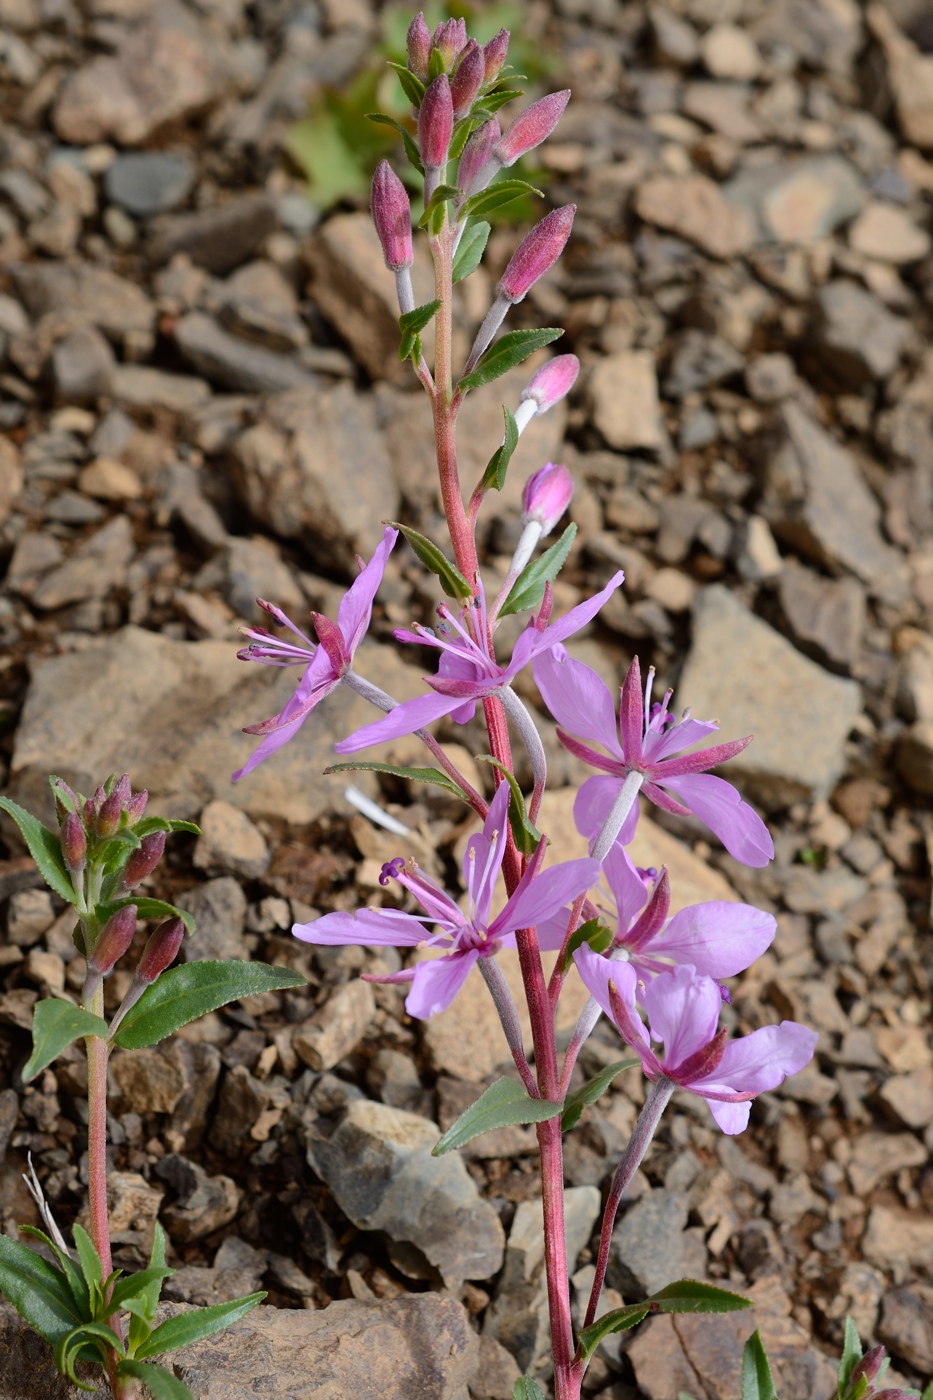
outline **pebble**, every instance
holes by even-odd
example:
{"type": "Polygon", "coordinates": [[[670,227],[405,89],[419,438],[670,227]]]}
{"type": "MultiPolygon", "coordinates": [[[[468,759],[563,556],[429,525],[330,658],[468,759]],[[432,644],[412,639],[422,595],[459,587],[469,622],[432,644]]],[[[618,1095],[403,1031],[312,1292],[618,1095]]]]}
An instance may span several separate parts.
{"type": "Polygon", "coordinates": [[[864,588],[853,578],[829,580],[789,558],[781,571],[778,586],[782,610],[797,644],[807,655],[835,671],[851,672],[860,656],[866,622],[866,602],[864,588]]]}
{"type": "Polygon", "coordinates": [[[891,1272],[896,1283],[902,1282],[910,1266],[929,1274],[933,1268],[933,1221],[925,1215],[899,1207],[879,1204],[872,1206],[861,1242],[862,1254],[867,1261],[891,1272]]]}
{"type": "Polygon", "coordinates": [[[926,1150],[912,1133],[891,1133],[869,1132],[858,1135],[853,1145],[852,1154],[846,1166],[846,1171],[853,1189],[857,1196],[864,1200],[885,1179],[903,1170],[922,1165],[926,1158],[926,1150]]]}
{"type": "Polygon", "coordinates": [[[170,1114],[186,1088],[184,1074],[171,1055],[157,1048],[129,1051],[119,1051],[111,1057],[110,1068],[123,1099],[123,1109],[143,1114],[152,1113],[170,1114]]]}
{"type": "Polygon", "coordinates": [[[54,921],[55,916],[50,893],[44,889],[23,889],[11,894],[7,906],[6,933],[9,943],[21,948],[29,948],[38,942],[54,921]]]}
{"type": "Polygon", "coordinates": [[[134,333],[149,334],[153,327],[155,308],[149,298],[140,287],[108,269],[81,262],[71,264],[57,261],[26,264],[14,264],[10,270],[19,296],[33,317],[39,318],[64,306],[101,329],[111,340],[118,341],[134,333]]]}
{"type": "Polygon", "coordinates": [[[830,282],[819,290],[815,303],[814,340],[824,364],[846,384],[854,387],[887,378],[898,366],[908,332],[907,322],[888,311],[879,299],[853,281],[841,279],[830,282]]]}
{"type": "Polygon", "coordinates": [[[716,183],[704,175],[695,174],[682,177],[657,176],[645,181],[638,189],[635,199],[635,211],[646,222],[682,237],[716,258],[729,260],[748,250],[753,244],[755,233],[753,221],[746,211],[728,201],[716,183]]]}
{"type": "Polygon", "coordinates": [[[230,333],[211,317],[202,312],[191,312],[179,320],[174,327],[175,340],[182,354],[204,378],[226,389],[243,393],[273,393],[301,387],[311,389],[318,384],[316,376],[306,370],[296,358],[289,354],[282,354],[230,333]]]}
{"type": "Polygon", "coordinates": [[[744,82],[749,82],[758,77],[761,69],[761,57],[756,43],[748,31],[730,23],[721,22],[713,25],[702,38],[700,45],[701,56],[706,69],[714,78],[744,82]]]}
{"type": "Polygon", "coordinates": [[[142,487],[136,472],[118,460],[99,456],[80,472],[78,479],[79,488],[83,493],[101,500],[114,502],[136,500],[142,493],[142,487]]]}
{"type": "Polygon", "coordinates": [[[172,1241],[184,1245],[202,1239],[231,1222],[239,1210],[241,1193],[232,1179],[224,1175],[210,1176],[197,1164],[177,1154],[169,1154],[156,1163],[155,1173],[175,1190],[178,1198],[162,1211],[162,1221],[172,1241]]]}
{"type": "Polygon", "coordinates": [[[185,254],[192,263],[216,275],[225,275],[252,256],[264,239],[276,229],[277,219],[274,202],[265,193],[245,193],[231,198],[222,203],[192,212],[166,215],[152,225],[147,246],[148,255],[156,265],[166,263],[179,254],[185,254]]]}
{"type": "MultiPolygon", "coordinates": [[[[180,955],[187,961],[224,960],[243,960],[249,957],[249,946],[243,937],[247,905],[246,898],[238,881],[231,875],[225,875],[193,888],[180,897],[181,906],[197,921],[195,935],[185,938],[180,955]]],[[[221,801],[209,805],[224,807],[230,805],[221,801]]]]}
{"type": "Polygon", "coordinates": [[[181,414],[190,414],[204,407],[211,394],[210,385],[204,380],[191,375],[176,374],[144,365],[120,363],[112,368],[109,380],[110,397],[121,403],[142,408],[162,408],[181,414]]]}
{"type": "Polygon", "coordinates": [[[292,1042],[295,1052],[308,1067],[317,1072],[329,1070],[354,1051],[370,1028],[376,1009],[372,988],[369,983],[358,979],[349,982],[326,1001],[309,1020],[296,1029],[292,1042]]]}
{"type": "Polygon", "coordinates": [[[172,209],[185,201],[195,183],[197,171],[192,159],[183,152],[138,152],[118,155],[104,173],[104,188],[108,199],[135,217],[145,219],[172,209]]]}
{"type": "Polygon", "coordinates": [[[201,831],[193,855],[193,864],[198,868],[206,870],[222,870],[246,879],[256,879],[264,874],[269,865],[270,853],[265,837],[244,812],[223,800],[213,800],[202,810],[199,820],[201,831]]]}
{"type": "Polygon", "coordinates": [[[855,251],[886,263],[901,265],[917,262],[929,253],[931,246],[930,234],[916,224],[903,210],[889,204],[875,202],[868,205],[849,229],[849,244],[855,251]]]}
{"type": "Polygon", "coordinates": [[[45,612],[71,604],[104,597],[112,590],[123,586],[128,565],[135,551],[130,522],[125,516],[116,516],[87,539],[68,560],[43,578],[32,593],[32,603],[45,612]]]}
{"type": "Polygon", "coordinates": [[[599,360],[591,373],[587,390],[592,406],[593,421],[609,445],[616,450],[646,449],[657,450],[664,444],[665,438],[661,417],[654,354],[647,350],[620,351],[599,360]]]}
{"type": "Polygon", "coordinates": [[[916,1130],[927,1128],[933,1121],[933,1067],[925,1066],[905,1074],[894,1075],[887,1079],[878,1091],[878,1099],[883,1108],[902,1126],[916,1130]]]}
{"type": "Polygon", "coordinates": [[[686,1237],[688,1211],[686,1194],[655,1188],[629,1207],[614,1229],[607,1280],[627,1298],[636,1301],[687,1274],[689,1242],[686,1237]]]}
{"type": "Polygon", "coordinates": [[[925,1376],[933,1370],[933,1288],[922,1284],[909,1288],[894,1289],[887,1292],[883,1298],[880,1324],[878,1330],[879,1339],[897,1359],[902,1360],[925,1376]]]}

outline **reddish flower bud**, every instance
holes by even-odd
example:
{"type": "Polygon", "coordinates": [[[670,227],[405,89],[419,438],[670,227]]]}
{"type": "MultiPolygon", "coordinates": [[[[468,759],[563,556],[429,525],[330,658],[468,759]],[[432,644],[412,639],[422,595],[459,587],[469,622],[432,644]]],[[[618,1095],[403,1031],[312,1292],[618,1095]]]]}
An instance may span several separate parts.
{"type": "Polygon", "coordinates": [[[854,1390],[857,1383],[863,1378],[870,1384],[876,1380],[885,1360],[886,1350],[882,1344],[868,1350],[854,1368],[850,1377],[848,1389],[854,1390]]]}
{"type": "Polygon", "coordinates": [[[142,789],[129,797],[124,806],[127,825],[132,827],[141,819],[145,812],[148,801],[148,790],[142,789]]]}
{"type": "Polygon", "coordinates": [[[535,520],[541,527],[541,532],[544,536],[551,531],[569,506],[574,490],[573,476],[567,467],[561,464],[548,463],[527,479],[522,496],[523,515],[522,520],[523,525],[535,520]]]}
{"type": "Polygon", "coordinates": [[[441,74],[428,86],[419,113],[419,136],[421,156],[426,170],[436,170],[446,163],[453,127],[453,108],[449,81],[446,74],[441,74]]]}
{"type": "Polygon", "coordinates": [[[169,967],[176,957],[184,937],[185,929],[183,921],[179,918],[174,918],[165,922],[150,936],[136,970],[134,980],[145,985],[153,983],[163,971],[169,967]]]}
{"type": "Polygon", "coordinates": [[[483,50],[476,46],[471,49],[468,45],[461,58],[450,84],[454,118],[459,119],[468,115],[484,81],[485,65],[483,50]]]}
{"type": "MultiPolygon", "coordinates": [[[[464,195],[479,192],[473,187],[481,171],[490,164],[493,148],[501,133],[498,121],[494,118],[481,125],[469,138],[460,159],[458,174],[458,184],[464,195]]],[[[500,167],[496,164],[489,171],[489,176],[500,167]]]]}
{"type": "Polygon", "coordinates": [[[75,812],[68,812],[64,818],[60,833],[61,848],[66,865],[70,871],[77,873],[85,868],[87,849],[87,838],[81,818],[75,812]]]}
{"type": "Polygon", "coordinates": [[[409,197],[404,186],[387,161],[383,160],[378,166],[373,179],[372,190],[372,215],[387,267],[394,271],[411,266],[413,261],[412,229],[409,197]]]}
{"type": "Polygon", "coordinates": [[[419,12],[412,21],[409,27],[407,37],[407,67],[423,82],[427,80],[432,43],[430,30],[425,19],[423,12],[419,12]]]}
{"type": "Polygon", "coordinates": [[[508,50],[510,35],[508,30],[504,28],[484,46],[484,82],[488,83],[497,77],[505,62],[508,50]]]}
{"type": "Polygon", "coordinates": [[[569,100],[570,89],[553,93],[532,104],[515,118],[497,145],[495,154],[501,165],[507,167],[512,165],[517,159],[543,142],[555,128],[569,100]]]}
{"type": "Polygon", "coordinates": [[[535,373],[520,396],[520,403],[532,401],[538,414],[546,412],[569,393],[579,375],[580,363],[575,354],[558,355],[550,360],[535,373]]]}
{"type": "Polygon", "coordinates": [[[95,827],[97,836],[104,838],[111,836],[119,829],[122,806],[120,794],[115,790],[101,803],[97,813],[95,827]]]}
{"type": "Polygon", "coordinates": [[[67,812],[80,808],[82,804],[81,800],[71,787],[60,778],[55,778],[51,785],[56,807],[56,814],[60,823],[67,812]]]}
{"type": "Polygon", "coordinates": [[[111,789],[111,794],[116,793],[119,797],[122,805],[130,798],[132,790],[130,778],[128,774],[124,773],[111,789]]]}
{"type": "Polygon", "coordinates": [[[511,258],[498,285],[498,293],[512,304],[521,301],[530,289],[557,261],[570,235],[576,209],[576,205],[567,205],[552,211],[530,231],[511,258]]]}
{"type": "Polygon", "coordinates": [[[909,1392],[899,1388],[895,1388],[873,1393],[872,1400],[912,1400],[912,1397],[916,1397],[916,1392],[909,1392]]]}
{"type": "Polygon", "coordinates": [[[108,974],[131,945],[135,933],[137,917],[137,907],[131,904],[116,911],[106,922],[97,939],[88,961],[90,971],[102,975],[108,974]]]}
{"type": "Polygon", "coordinates": [[[466,45],[467,41],[466,23],[465,19],[452,19],[444,23],[440,24],[435,31],[433,38],[433,47],[440,55],[446,71],[450,72],[456,59],[466,45]]]}
{"type": "Polygon", "coordinates": [[[128,888],[132,888],[150,875],[161,858],[164,851],[166,840],[166,832],[156,831],[142,838],[140,847],[132,851],[122,873],[122,882],[128,888]]]}

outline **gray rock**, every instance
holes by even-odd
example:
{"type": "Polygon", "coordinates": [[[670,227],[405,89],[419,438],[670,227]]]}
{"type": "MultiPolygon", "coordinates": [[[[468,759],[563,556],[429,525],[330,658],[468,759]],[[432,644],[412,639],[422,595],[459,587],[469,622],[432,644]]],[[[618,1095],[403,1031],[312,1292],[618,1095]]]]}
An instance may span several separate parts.
{"type": "Polygon", "coordinates": [[[913,790],[923,794],[933,795],[933,722],[921,719],[899,737],[896,750],[896,765],[899,773],[913,790]]]}
{"type": "Polygon", "coordinates": [[[921,1284],[911,1288],[893,1289],[883,1297],[881,1321],[878,1331],[879,1340],[896,1356],[926,1376],[933,1371],[933,1288],[921,1284]]]}
{"type": "Polygon", "coordinates": [[[173,1042],[174,1053],[184,1075],[185,1088],[171,1115],[171,1130],[181,1141],[183,1151],[191,1151],[199,1145],[205,1133],[213,1105],[221,1068],[221,1057],[217,1047],[206,1042],[189,1042],[179,1036],[173,1042]]]}
{"type": "Polygon", "coordinates": [[[355,1050],[370,1026],[376,1011],[376,1006],[371,986],[361,979],[355,979],[342,986],[315,1013],[308,1022],[296,1028],[292,1043],[295,1052],[303,1062],[316,1072],[328,1071],[355,1050]]]}
{"type": "Polygon", "coordinates": [[[249,1138],[250,1131],[269,1102],[268,1094],[260,1082],[253,1077],[245,1065],[237,1064],[223,1077],[214,1124],[209,1135],[210,1145],[218,1151],[224,1160],[239,1156],[246,1147],[255,1147],[255,1142],[249,1138]]]}
{"type": "Polygon", "coordinates": [[[149,333],[154,325],[155,307],[140,287],[108,270],[87,264],[52,261],[13,265],[10,269],[18,295],[34,318],[40,318],[65,306],[102,330],[112,340],[118,341],[131,332],[149,333]]]}
{"type": "Polygon", "coordinates": [[[236,333],[264,345],[273,350],[288,353],[308,345],[310,338],[308,328],[298,313],[298,303],[293,289],[275,264],[261,259],[241,268],[229,278],[224,288],[220,315],[225,324],[236,333]]]}
{"type": "Polygon", "coordinates": [[[182,956],[186,961],[243,960],[249,957],[248,945],[244,941],[243,934],[247,905],[246,898],[237,880],[228,875],[210,881],[179,896],[180,905],[196,919],[196,931],[193,938],[186,938],[182,945],[182,956]]]}
{"type": "Polygon", "coordinates": [[[845,767],[845,742],[861,706],[861,690],[855,682],[832,676],[801,655],[785,638],[747,611],[739,601],[723,587],[716,585],[700,590],[696,603],[693,640],[676,695],[678,708],[689,706],[697,717],[718,717],[724,739],[755,734],[755,742],[728,765],[728,776],[743,775],[762,799],[790,800],[795,796],[828,794],[845,767]]]}
{"type": "Polygon", "coordinates": [[[686,1268],[686,1247],[685,1234],[688,1212],[686,1194],[657,1188],[647,1193],[627,1210],[613,1232],[607,1281],[628,1299],[640,1299],[684,1275],[686,1268]]]}
{"type": "Polygon", "coordinates": [[[165,467],[156,480],[158,502],[166,518],[178,517],[198,542],[208,550],[216,549],[224,544],[227,538],[227,531],[215,507],[204,495],[202,473],[195,467],[176,462],[165,467]]]}
{"type": "Polygon", "coordinates": [[[197,868],[206,870],[219,869],[247,879],[254,879],[263,875],[268,867],[270,854],[265,838],[244,812],[224,800],[215,800],[204,808],[199,819],[201,834],[194,851],[193,862],[197,868]]]}
{"type": "Polygon", "coordinates": [[[190,375],[173,374],[150,366],[135,364],[118,364],[111,371],[109,386],[111,397],[122,403],[147,408],[164,408],[177,413],[188,414],[204,407],[211,394],[210,386],[206,381],[190,375]]]}
{"type": "Polygon", "coordinates": [[[669,10],[665,4],[658,3],[650,6],[649,15],[653,41],[658,57],[664,61],[685,68],[690,68],[699,56],[699,39],[695,29],[685,19],[669,10]]]}
{"type": "Polygon", "coordinates": [[[277,225],[275,203],[267,195],[259,193],[238,195],[222,204],[190,213],[170,215],[153,225],[147,252],[152,261],[159,264],[167,262],[178,253],[186,253],[195,264],[221,276],[237,267],[253,254],[263,240],[277,225]]]}
{"type": "Polygon", "coordinates": [[[225,1176],[209,1177],[200,1166],[177,1154],[169,1154],[158,1161],[155,1170],[160,1179],[167,1181],[177,1192],[179,1198],[162,1212],[162,1220],[173,1242],[182,1244],[202,1239],[231,1221],[238,1211],[241,1195],[233,1180],[225,1176]]]}
{"type": "Polygon", "coordinates": [[[175,340],[181,352],[201,375],[224,388],[243,393],[275,393],[300,387],[310,389],[318,384],[317,378],[309,372],[291,355],[281,354],[231,334],[204,312],[190,312],[175,324],[175,340]]]}
{"type": "Polygon", "coordinates": [[[461,1159],[452,1153],[437,1159],[430,1154],[441,1133],[434,1124],[418,1116],[364,1099],[349,1103],[344,1119],[329,1140],[310,1132],[306,1144],[309,1164],[330,1188],[338,1205],[359,1229],[384,1230],[394,1242],[410,1247],[439,1271],[448,1287],[457,1290],[465,1279],[486,1279],[498,1272],[503,1260],[504,1237],[497,1213],[490,1203],[482,1200],[461,1159]]]}
{"type": "Polygon", "coordinates": [[[892,602],[903,598],[908,590],[903,556],[886,542],[880,530],[881,508],[861,474],[851,453],[795,404],[789,403],[782,410],[783,440],[767,466],[764,513],[776,535],[792,547],[833,572],[847,571],[866,582],[874,593],[892,602]]]}
{"type": "Polygon", "coordinates": [[[909,331],[909,322],[891,313],[877,297],[855,282],[840,278],[827,284],[817,293],[814,311],[813,338],[822,363],[845,383],[856,387],[887,378],[897,368],[909,331]]]}
{"type": "Polygon", "coordinates": [[[687,329],[678,338],[663,386],[665,396],[676,399],[682,399],[692,392],[718,384],[740,373],[745,364],[745,357],[720,337],[695,329],[687,329]]]}
{"type": "Polygon", "coordinates": [[[115,364],[114,356],[108,341],[96,327],[90,325],[79,327],[67,334],[54,345],[51,359],[52,375],[58,396],[66,402],[81,403],[92,400],[108,392],[115,364]]]}
{"type": "Polygon", "coordinates": [[[853,578],[829,580],[789,558],[782,571],[778,583],[781,606],[792,633],[801,649],[820,663],[834,670],[850,671],[859,658],[866,620],[866,601],[863,587],[853,578]]]}
{"type": "Polygon", "coordinates": [[[124,586],[127,568],[134,552],[131,524],[126,516],[116,516],[87,539],[66,562],[45,577],[33,591],[32,600],[35,606],[47,612],[65,605],[105,597],[111,590],[124,586]]]}
{"type": "Polygon", "coordinates": [[[274,602],[294,617],[294,612],[304,613],[306,604],[300,589],[291,572],[280,556],[273,542],[262,536],[251,539],[230,537],[225,552],[225,576],[222,587],[227,601],[238,617],[251,620],[260,617],[255,601],[259,598],[274,602]]]}
{"type": "Polygon", "coordinates": [[[197,173],[194,164],[186,154],[179,152],[141,152],[118,155],[105,171],[104,186],[108,199],[138,218],[147,218],[174,208],[185,200],[193,187],[197,173]]]}
{"type": "Polygon", "coordinates": [[[705,175],[695,173],[681,176],[656,175],[639,185],[635,198],[635,210],[641,219],[696,244],[710,256],[721,259],[731,259],[746,251],[753,245],[755,237],[754,221],[747,211],[727,199],[719,186],[705,175]]]}
{"type": "Polygon", "coordinates": [[[744,170],[724,186],[725,197],[755,215],[763,238],[787,244],[806,243],[825,237],[860,211],[865,200],[864,187],[856,168],[839,156],[824,156],[744,170]]]}

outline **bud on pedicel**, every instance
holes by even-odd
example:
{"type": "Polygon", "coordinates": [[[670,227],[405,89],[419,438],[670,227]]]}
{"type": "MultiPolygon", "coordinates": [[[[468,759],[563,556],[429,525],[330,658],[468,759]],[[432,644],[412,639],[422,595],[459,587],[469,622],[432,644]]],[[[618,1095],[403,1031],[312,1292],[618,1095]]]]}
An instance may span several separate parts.
{"type": "Polygon", "coordinates": [[[137,906],[129,904],[116,911],[107,921],[98,937],[88,961],[90,970],[101,975],[108,974],[131,945],[135,933],[137,917],[137,906]]]}
{"type": "Polygon", "coordinates": [[[419,113],[419,138],[421,157],[426,170],[437,170],[446,163],[453,129],[453,109],[449,80],[446,74],[441,74],[428,86],[419,113]]]}
{"type": "Polygon", "coordinates": [[[574,488],[573,476],[567,467],[561,464],[548,463],[530,477],[525,484],[522,497],[522,526],[533,520],[540,525],[542,535],[549,534],[570,504],[574,488]]]}
{"type": "Polygon", "coordinates": [[[410,71],[424,83],[427,79],[432,43],[430,30],[425,19],[423,12],[419,12],[411,22],[407,35],[407,65],[410,71]]]}
{"type": "Polygon", "coordinates": [[[885,1361],[886,1349],[882,1344],[868,1350],[856,1365],[851,1374],[847,1391],[854,1391],[858,1382],[864,1378],[870,1385],[878,1378],[885,1361]]]}
{"type": "Polygon", "coordinates": [[[467,43],[466,21],[462,19],[452,19],[436,27],[433,39],[433,48],[440,56],[446,71],[450,71],[456,59],[467,43]]]}
{"type": "Polygon", "coordinates": [[[169,967],[176,957],[184,937],[185,929],[183,921],[179,918],[173,918],[164,923],[150,936],[136,970],[134,980],[145,985],[155,982],[159,975],[169,967]]]}
{"type": "Polygon", "coordinates": [[[577,379],[580,369],[579,359],[574,354],[558,355],[546,363],[534,374],[520,396],[520,403],[531,402],[535,405],[536,413],[542,415],[569,393],[577,379]]]}
{"type": "Polygon", "coordinates": [[[508,50],[510,35],[509,31],[504,28],[485,45],[483,50],[485,71],[484,76],[484,83],[490,83],[496,78],[504,65],[508,50]]]}
{"type": "MultiPolygon", "coordinates": [[[[500,128],[497,120],[492,118],[477,129],[468,140],[460,159],[458,174],[458,182],[461,190],[465,196],[479,191],[473,187],[479,173],[491,162],[493,148],[500,135],[500,128]]],[[[499,167],[495,164],[489,171],[490,177],[499,167]]]]}
{"type": "Polygon", "coordinates": [[[124,806],[127,826],[132,827],[141,819],[145,812],[148,801],[148,792],[145,788],[129,796],[124,806]]]}
{"type": "Polygon", "coordinates": [[[95,826],[96,834],[102,838],[110,837],[119,829],[122,806],[121,796],[115,789],[101,804],[98,810],[95,826]]]}
{"type": "Polygon", "coordinates": [[[532,104],[515,118],[497,145],[494,154],[502,166],[511,166],[517,159],[543,142],[555,128],[569,100],[570,89],[553,93],[532,104]]]}
{"type": "Polygon", "coordinates": [[[461,58],[450,84],[454,118],[459,119],[468,115],[484,81],[485,61],[482,49],[477,46],[472,48],[467,47],[461,58]]]}
{"type": "Polygon", "coordinates": [[[397,271],[412,265],[413,253],[410,202],[404,186],[387,161],[383,160],[378,166],[373,178],[371,207],[373,219],[382,248],[386,264],[390,270],[397,271]]]}
{"type": "Polygon", "coordinates": [[[567,205],[552,211],[530,231],[511,258],[498,285],[498,293],[512,304],[522,300],[530,289],[554,264],[560,256],[569,238],[576,209],[576,205],[567,205]]]}
{"type": "Polygon", "coordinates": [[[161,858],[164,851],[166,840],[166,832],[156,830],[143,838],[139,847],[132,851],[121,875],[122,883],[128,888],[132,888],[150,875],[161,858]]]}
{"type": "Polygon", "coordinates": [[[87,838],[81,818],[74,812],[69,812],[65,815],[60,832],[60,842],[63,856],[68,869],[75,874],[82,871],[86,865],[87,845],[87,838]]]}

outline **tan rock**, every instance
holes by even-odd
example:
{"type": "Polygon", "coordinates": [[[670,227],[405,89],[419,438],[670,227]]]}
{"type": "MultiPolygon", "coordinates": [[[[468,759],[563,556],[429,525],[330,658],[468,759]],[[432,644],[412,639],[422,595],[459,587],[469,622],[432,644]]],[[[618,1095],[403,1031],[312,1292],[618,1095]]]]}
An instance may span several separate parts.
{"type": "Polygon", "coordinates": [[[372,988],[368,982],[357,979],[346,983],[320,1008],[310,1020],[296,1030],[293,1040],[293,1048],[303,1062],[316,1072],[329,1070],[357,1047],[370,1025],[376,1010],[372,988]]]}
{"type": "Polygon", "coordinates": [[[651,350],[624,350],[600,359],[592,371],[588,384],[588,393],[592,407],[593,421],[611,447],[621,451],[638,448],[657,450],[664,444],[665,436],[660,414],[655,359],[651,350]]]}
{"type": "Polygon", "coordinates": [[[647,180],[638,190],[635,200],[635,211],[644,221],[683,237],[714,257],[726,260],[739,255],[751,248],[755,240],[755,222],[749,213],[727,201],[714,181],[700,173],[684,177],[660,176],[647,180]]]}
{"type": "Polygon", "coordinates": [[[22,488],[23,482],[23,474],[18,449],[8,437],[0,437],[0,524],[9,514],[13,503],[22,488]]]}
{"type": "Polygon", "coordinates": [[[933,149],[933,56],[922,53],[898,28],[887,7],[879,2],[869,5],[866,18],[870,29],[883,48],[888,66],[888,77],[901,127],[908,141],[925,150],[933,149]]]}
{"type": "Polygon", "coordinates": [[[922,229],[901,209],[888,204],[873,202],[868,205],[849,230],[849,241],[852,248],[870,258],[897,265],[915,262],[925,257],[931,249],[931,236],[922,229]]]}
{"type": "Polygon", "coordinates": [[[755,41],[748,31],[732,23],[717,23],[703,36],[700,46],[702,60],[709,73],[715,78],[745,82],[754,80],[761,70],[761,56],[755,41]]]}
{"type": "Polygon", "coordinates": [[[143,490],[135,472],[123,463],[112,458],[100,457],[92,462],[80,472],[78,480],[79,489],[85,494],[102,500],[113,501],[126,501],[138,498],[143,490]]]}

